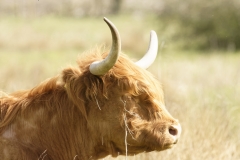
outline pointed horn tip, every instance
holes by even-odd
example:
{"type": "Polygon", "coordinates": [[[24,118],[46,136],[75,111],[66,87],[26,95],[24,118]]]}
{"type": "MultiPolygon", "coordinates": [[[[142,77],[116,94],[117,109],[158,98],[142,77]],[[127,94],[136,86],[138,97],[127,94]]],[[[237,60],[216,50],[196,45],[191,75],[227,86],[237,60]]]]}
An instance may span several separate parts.
{"type": "Polygon", "coordinates": [[[151,37],[153,34],[157,35],[157,33],[153,30],[151,30],[150,33],[151,37]]]}
{"type": "Polygon", "coordinates": [[[104,17],[103,20],[107,23],[111,23],[111,22],[108,18],[104,17]]]}
{"type": "Polygon", "coordinates": [[[158,38],[157,33],[153,30],[151,30],[150,33],[150,39],[153,40],[154,38],[154,42],[155,40],[158,44],[158,38]]]}
{"type": "Polygon", "coordinates": [[[115,28],[115,30],[117,30],[115,25],[108,19],[105,17],[103,19],[107,24],[110,28],[115,28]]]}

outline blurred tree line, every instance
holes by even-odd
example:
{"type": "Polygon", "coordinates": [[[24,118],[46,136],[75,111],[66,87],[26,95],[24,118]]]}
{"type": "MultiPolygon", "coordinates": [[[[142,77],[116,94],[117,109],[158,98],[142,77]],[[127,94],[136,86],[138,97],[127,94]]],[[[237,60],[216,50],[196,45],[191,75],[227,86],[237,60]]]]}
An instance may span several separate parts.
{"type": "Polygon", "coordinates": [[[195,48],[200,49],[222,49],[234,51],[240,49],[240,0],[201,0],[187,0],[183,1],[179,0],[169,0],[165,4],[164,9],[159,12],[159,16],[166,21],[173,20],[177,22],[180,26],[181,31],[179,31],[175,38],[184,38],[185,43],[185,47],[189,47],[188,44],[195,48]]]}
{"type": "Polygon", "coordinates": [[[104,16],[114,14],[129,13],[127,14],[137,13],[141,15],[150,14],[154,14],[157,21],[165,25],[161,25],[161,29],[166,28],[173,24],[178,26],[177,30],[171,39],[175,41],[182,41],[181,47],[201,49],[215,49],[240,50],[240,0],[194,0],[140,0],[142,1],[136,0],[60,0],[56,1],[34,0],[0,0],[0,15],[30,16],[41,16],[50,14],[62,16],[84,17],[89,16],[104,16]]]}

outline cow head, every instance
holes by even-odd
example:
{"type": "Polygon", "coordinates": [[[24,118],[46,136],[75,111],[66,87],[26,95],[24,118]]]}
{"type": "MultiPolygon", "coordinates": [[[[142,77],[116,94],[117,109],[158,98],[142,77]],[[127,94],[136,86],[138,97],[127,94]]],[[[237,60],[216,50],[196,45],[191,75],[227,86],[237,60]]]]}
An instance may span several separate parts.
{"type": "Polygon", "coordinates": [[[163,150],[170,148],[176,144],[181,133],[181,127],[178,121],[169,114],[165,107],[163,93],[160,83],[155,79],[153,75],[146,70],[154,60],[156,56],[158,47],[157,36],[155,32],[151,30],[151,38],[149,48],[144,57],[139,61],[135,63],[124,55],[120,54],[121,46],[119,33],[114,25],[110,21],[104,18],[112,33],[112,46],[109,53],[96,49],[92,54],[84,54],[84,58],[80,58],[78,61],[79,68],[69,68],[64,70],[62,74],[62,79],[69,97],[79,109],[86,120],[89,132],[88,136],[94,139],[95,152],[99,152],[99,157],[109,154],[115,156],[127,153],[131,155],[146,151],[163,150]]]}

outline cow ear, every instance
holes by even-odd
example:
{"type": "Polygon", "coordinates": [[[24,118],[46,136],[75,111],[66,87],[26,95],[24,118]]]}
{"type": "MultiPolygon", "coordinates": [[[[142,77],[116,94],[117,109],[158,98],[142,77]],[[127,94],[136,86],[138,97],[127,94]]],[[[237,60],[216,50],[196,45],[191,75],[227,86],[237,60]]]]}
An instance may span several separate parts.
{"type": "Polygon", "coordinates": [[[77,107],[86,119],[87,119],[87,115],[86,110],[83,99],[78,95],[80,94],[82,89],[82,85],[79,85],[79,77],[81,77],[81,73],[78,69],[74,68],[69,68],[64,70],[63,69],[62,76],[62,80],[64,84],[64,87],[68,96],[69,100],[73,102],[76,107],[77,105],[77,107]]]}

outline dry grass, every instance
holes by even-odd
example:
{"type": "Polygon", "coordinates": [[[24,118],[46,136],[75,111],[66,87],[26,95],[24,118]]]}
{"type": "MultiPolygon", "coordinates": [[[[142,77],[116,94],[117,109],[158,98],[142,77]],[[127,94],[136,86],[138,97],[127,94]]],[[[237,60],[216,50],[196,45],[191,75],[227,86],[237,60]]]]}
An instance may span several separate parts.
{"type": "MultiPolygon", "coordinates": [[[[240,62],[239,64],[240,54],[231,53],[223,54],[213,53],[209,54],[191,53],[183,53],[176,51],[162,50],[154,66],[148,69],[157,76],[163,83],[165,94],[167,107],[171,114],[180,120],[183,130],[181,138],[178,144],[172,149],[158,153],[155,152],[140,154],[133,157],[128,157],[129,160],[154,160],[158,159],[171,160],[175,159],[184,160],[221,160],[235,160],[240,159],[240,117],[240,62]]],[[[97,19],[85,20],[61,20],[52,18],[39,20],[27,21],[9,19],[1,20],[0,30],[4,28],[7,32],[0,32],[0,90],[8,93],[17,90],[30,88],[47,78],[58,74],[61,69],[71,63],[74,64],[78,53],[84,49],[88,49],[98,43],[105,42],[109,44],[110,36],[106,27],[103,23],[100,28],[92,28],[93,31],[87,39],[81,32],[87,35],[91,30],[82,28],[85,24],[89,27],[97,23],[97,19]],[[56,29],[54,28],[57,26],[63,26],[56,29]],[[99,30],[103,29],[103,35],[99,30]],[[68,42],[66,45],[65,40],[68,42]]],[[[136,31],[129,36],[132,30],[127,27],[120,25],[121,32],[123,32],[123,41],[126,40],[130,44],[134,44],[133,39],[129,38],[138,33],[144,34],[148,32],[138,26],[136,31]]],[[[147,47],[147,40],[148,34],[139,43],[146,43],[145,46],[137,47],[140,45],[128,45],[125,41],[123,47],[126,52],[125,47],[132,53],[139,53],[147,47]]],[[[136,54],[132,54],[131,57],[140,57],[136,54]]],[[[120,24],[120,19],[116,19],[116,23],[120,24]]],[[[116,160],[122,160],[126,157],[120,157],[116,160]]],[[[114,159],[106,156],[105,160],[114,159]]],[[[135,22],[141,24],[141,20],[135,22]]]]}

